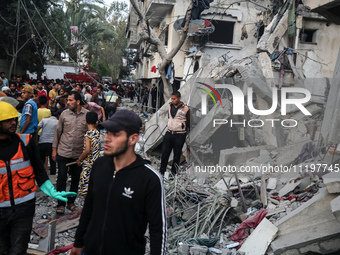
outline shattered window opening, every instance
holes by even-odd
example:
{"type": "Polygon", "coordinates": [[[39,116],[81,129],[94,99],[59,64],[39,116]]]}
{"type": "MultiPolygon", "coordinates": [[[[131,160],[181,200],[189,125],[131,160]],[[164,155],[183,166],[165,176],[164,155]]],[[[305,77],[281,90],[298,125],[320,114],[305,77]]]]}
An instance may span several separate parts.
{"type": "Polygon", "coordinates": [[[316,31],[318,30],[314,29],[302,29],[299,36],[301,44],[302,43],[316,43],[316,31]]]}
{"type": "Polygon", "coordinates": [[[210,20],[210,21],[215,27],[215,31],[212,33],[208,35],[203,36],[202,38],[208,42],[215,43],[229,44],[233,44],[234,26],[235,22],[216,20],[210,20]]]}

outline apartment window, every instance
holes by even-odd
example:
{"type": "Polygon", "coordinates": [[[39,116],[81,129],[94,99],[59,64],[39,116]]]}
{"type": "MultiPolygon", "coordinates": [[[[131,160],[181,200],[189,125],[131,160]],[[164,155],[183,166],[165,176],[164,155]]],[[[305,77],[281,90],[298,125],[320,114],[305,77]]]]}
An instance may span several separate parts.
{"type": "Polygon", "coordinates": [[[316,34],[317,30],[315,29],[302,29],[299,36],[300,40],[300,42],[305,43],[316,43],[316,34]]]}
{"type": "Polygon", "coordinates": [[[215,27],[215,31],[212,33],[208,35],[203,36],[203,40],[204,39],[208,42],[214,43],[229,44],[233,44],[234,26],[235,22],[216,20],[212,20],[210,21],[215,27]]]}

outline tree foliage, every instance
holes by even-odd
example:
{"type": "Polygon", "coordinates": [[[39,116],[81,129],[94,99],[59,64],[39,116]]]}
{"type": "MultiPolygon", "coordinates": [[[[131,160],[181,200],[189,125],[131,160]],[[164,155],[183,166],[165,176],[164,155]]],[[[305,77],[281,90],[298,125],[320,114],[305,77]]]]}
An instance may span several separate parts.
{"type": "MultiPolygon", "coordinates": [[[[2,50],[0,52],[0,58],[11,62],[10,70],[8,71],[9,75],[16,71],[15,68],[17,64],[31,72],[36,72],[40,73],[44,71],[44,67],[45,59],[44,55],[46,48],[43,41],[47,39],[47,30],[37,12],[34,8],[31,8],[31,0],[21,0],[15,1],[1,0],[0,21],[0,27],[1,35],[0,46],[2,50]],[[38,38],[36,30],[39,31],[42,36],[42,40],[38,38]]],[[[46,1],[32,0],[33,2],[40,11],[44,19],[48,20],[48,10],[50,5],[55,3],[51,1],[46,1]]]]}
{"type": "Polygon", "coordinates": [[[43,73],[47,60],[63,60],[62,56],[68,55],[72,59],[77,62],[81,59],[80,52],[84,53],[84,57],[88,59],[89,66],[86,67],[93,71],[98,71],[101,75],[118,76],[121,72],[122,58],[130,54],[125,50],[127,43],[125,36],[125,32],[128,8],[127,3],[117,1],[112,3],[109,8],[103,6],[103,0],[18,0],[12,1],[4,0],[0,0],[1,5],[0,16],[0,28],[2,32],[2,36],[0,42],[0,59],[8,60],[11,64],[11,68],[15,73],[15,66],[19,65],[31,72],[43,73]],[[78,41],[75,45],[71,46],[71,26],[78,26],[78,41]]]}

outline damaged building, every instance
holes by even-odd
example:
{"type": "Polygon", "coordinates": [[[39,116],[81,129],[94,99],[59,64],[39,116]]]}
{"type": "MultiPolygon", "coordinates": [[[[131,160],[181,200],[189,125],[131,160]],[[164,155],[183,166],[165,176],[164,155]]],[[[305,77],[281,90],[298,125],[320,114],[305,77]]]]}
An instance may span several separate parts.
{"type": "MultiPolygon", "coordinates": [[[[340,172],[339,165],[340,155],[338,130],[340,126],[338,111],[340,57],[339,53],[340,25],[338,1],[293,0],[279,1],[254,0],[250,1],[214,1],[201,13],[198,20],[192,20],[187,41],[173,60],[175,72],[173,87],[181,92],[183,101],[189,105],[193,119],[187,143],[183,149],[182,173],[165,182],[169,228],[169,254],[270,254],[338,254],[340,250],[339,188],[340,172]],[[212,97],[198,88],[213,86],[212,97]],[[204,30],[201,24],[204,20],[204,30]]],[[[187,1],[145,1],[140,3],[144,14],[149,17],[152,25],[170,51],[179,38],[181,17],[185,14],[187,1]]],[[[161,60],[154,48],[141,40],[137,17],[131,9],[127,31],[131,48],[137,49],[137,77],[145,86],[158,82],[159,76],[157,67],[161,60]]],[[[146,122],[144,138],[144,152],[150,155],[158,155],[162,142],[162,136],[166,133],[168,101],[146,122]]]]}

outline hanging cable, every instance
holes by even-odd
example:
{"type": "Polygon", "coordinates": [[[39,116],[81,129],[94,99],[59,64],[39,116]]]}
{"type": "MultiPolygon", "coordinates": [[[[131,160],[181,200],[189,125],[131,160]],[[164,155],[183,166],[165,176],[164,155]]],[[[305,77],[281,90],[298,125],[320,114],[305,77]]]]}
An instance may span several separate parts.
{"type": "MultiPolygon", "coordinates": [[[[21,0],[21,3],[28,17],[31,24],[31,26],[33,26],[37,34],[42,42],[46,48],[47,49],[49,49],[45,43],[39,32],[33,22],[33,21],[30,16],[27,9],[21,0]]],[[[56,61],[58,67],[63,74],[65,74],[65,73],[60,67],[58,63],[53,56],[52,52],[51,54],[49,55],[53,57],[52,58],[56,61]]]]}

